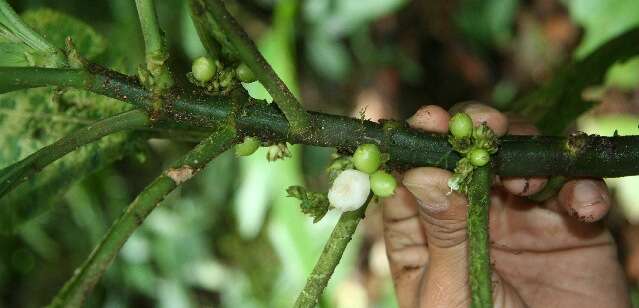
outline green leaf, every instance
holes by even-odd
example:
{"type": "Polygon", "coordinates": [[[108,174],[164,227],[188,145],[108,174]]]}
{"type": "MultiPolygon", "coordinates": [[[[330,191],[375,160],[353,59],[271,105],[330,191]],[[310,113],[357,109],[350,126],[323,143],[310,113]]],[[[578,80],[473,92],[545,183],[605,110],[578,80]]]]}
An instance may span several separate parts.
{"type": "Polygon", "coordinates": [[[608,41],[585,57],[570,64],[555,74],[554,78],[540,89],[513,103],[512,110],[534,121],[544,134],[561,134],[565,128],[584,112],[593,106],[594,102],[586,101],[581,93],[588,87],[602,84],[609,69],[613,64],[627,60],[639,54],[639,44],[635,43],[639,40],[639,27],[630,30],[608,41]]]}
{"type": "Polygon", "coordinates": [[[112,163],[120,159],[125,155],[137,149],[134,143],[129,142],[131,136],[123,132],[102,138],[104,139],[83,147],[47,167],[35,177],[19,186],[0,200],[0,233],[12,233],[24,223],[50,209],[61,202],[61,198],[74,183],[112,163]]]}
{"type": "Polygon", "coordinates": [[[307,189],[302,186],[291,186],[287,189],[288,197],[293,197],[299,199],[301,202],[300,206],[303,213],[312,217],[315,224],[324,217],[328,211],[329,207],[329,201],[326,195],[327,194],[308,191],[307,189]]]}
{"type": "MultiPolygon", "coordinates": [[[[634,27],[639,26],[639,1],[627,0],[610,0],[606,1],[590,0],[581,0],[579,1],[563,1],[567,7],[571,16],[577,23],[583,27],[585,33],[584,38],[576,50],[576,58],[582,58],[595,49],[603,44],[608,40],[634,27]]],[[[606,84],[630,90],[635,88],[639,83],[639,57],[635,57],[633,60],[626,63],[616,65],[609,70],[606,80],[606,84]]]]}
{"type": "Polygon", "coordinates": [[[29,62],[26,56],[31,50],[26,45],[18,43],[8,42],[0,42],[0,66],[12,67],[29,66],[29,62]]]}
{"type": "Polygon", "coordinates": [[[90,26],[76,18],[54,10],[43,8],[44,9],[30,10],[25,12],[22,16],[24,22],[41,34],[50,42],[55,46],[63,50],[65,49],[65,41],[67,37],[71,37],[77,49],[84,58],[93,59],[105,51],[106,47],[106,40],[90,26]]]}
{"type": "MultiPolygon", "coordinates": [[[[13,92],[0,95],[0,137],[0,169],[13,164],[41,148],[54,142],[70,132],[99,119],[124,111],[129,107],[112,99],[78,90],[68,90],[61,94],[50,88],[41,88],[13,92]]],[[[81,148],[48,167],[32,179],[24,183],[13,192],[0,199],[1,231],[8,231],[57,202],[57,197],[61,196],[73,182],[111,162],[123,155],[128,134],[116,134],[105,138],[98,142],[81,148]]]]}

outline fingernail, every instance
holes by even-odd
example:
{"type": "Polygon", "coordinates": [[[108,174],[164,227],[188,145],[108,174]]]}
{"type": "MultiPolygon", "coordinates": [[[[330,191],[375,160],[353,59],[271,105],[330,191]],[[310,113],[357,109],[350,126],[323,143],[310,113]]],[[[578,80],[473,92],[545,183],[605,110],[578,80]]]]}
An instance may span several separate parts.
{"type": "Polygon", "coordinates": [[[415,196],[418,203],[421,207],[429,213],[439,213],[447,210],[449,206],[448,199],[446,195],[446,192],[442,192],[438,189],[431,186],[426,186],[414,183],[408,182],[403,182],[404,186],[415,196]]]}
{"type": "Polygon", "coordinates": [[[583,207],[590,207],[596,204],[604,201],[599,190],[599,187],[592,181],[588,180],[584,180],[578,182],[575,187],[574,192],[574,196],[576,203],[583,207]]]}

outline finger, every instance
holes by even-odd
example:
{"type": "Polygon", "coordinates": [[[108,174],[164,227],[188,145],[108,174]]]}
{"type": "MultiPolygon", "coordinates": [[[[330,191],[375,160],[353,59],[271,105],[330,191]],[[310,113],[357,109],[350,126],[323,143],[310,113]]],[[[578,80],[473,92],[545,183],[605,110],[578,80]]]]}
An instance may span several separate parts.
{"type": "Polygon", "coordinates": [[[576,179],[567,182],[561,189],[558,196],[558,200],[561,207],[570,215],[584,222],[591,222],[598,221],[606,215],[611,205],[609,193],[605,182],[601,179],[576,179]]]}
{"type": "Polygon", "coordinates": [[[448,112],[444,109],[436,105],[430,105],[426,106],[422,106],[412,117],[407,120],[408,123],[411,127],[423,130],[428,132],[439,133],[447,133],[448,129],[448,124],[450,116],[448,112]]]}
{"type": "Polygon", "coordinates": [[[485,123],[491,128],[496,135],[503,136],[508,131],[508,119],[504,114],[489,106],[473,102],[466,102],[453,106],[451,109],[451,114],[457,111],[467,113],[471,118],[475,127],[485,123]]]}
{"type": "Polygon", "coordinates": [[[418,213],[417,204],[414,197],[405,187],[399,186],[395,191],[394,195],[383,200],[384,239],[395,289],[400,307],[416,307],[419,287],[428,261],[428,248],[426,244],[426,239],[418,213]]]}
{"type": "MultiPolygon", "coordinates": [[[[501,182],[504,188],[513,194],[519,196],[529,196],[541,191],[547,182],[547,178],[543,177],[528,177],[524,178],[518,177],[502,177],[501,182]]],[[[532,124],[519,117],[513,115],[509,115],[508,120],[509,121],[508,134],[513,135],[538,135],[539,133],[538,129],[532,124]]]]}
{"type": "Polygon", "coordinates": [[[422,224],[425,230],[429,254],[429,266],[422,286],[420,304],[429,307],[445,307],[460,303],[467,303],[469,299],[467,280],[467,260],[466,219],[467,203],[464,197],[456,192],[451,192],[447,185],[451,173],[447,170],[426,167],[413,169],[404,174],[403,184],[415,197],[417,202],[422,224]]]}

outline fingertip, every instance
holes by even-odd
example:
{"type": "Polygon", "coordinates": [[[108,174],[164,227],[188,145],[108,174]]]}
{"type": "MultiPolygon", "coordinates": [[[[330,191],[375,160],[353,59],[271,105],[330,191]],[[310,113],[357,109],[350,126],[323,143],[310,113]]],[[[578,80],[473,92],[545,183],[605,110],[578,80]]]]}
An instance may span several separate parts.
{"type": "Polygon", "coordinates": [[[382,210],[383,218],[386,220],[394,220],[401,219],[415,215],[417,211],[416,206],[416,202],[414,197],[403,185],[399,185],[392,196],[382,199],[382,203],[383,205],[382,210]]]}
{"type": "Polygon", "coordinates": [[[508,130],[508,119],[505,115],[494,108],[483,104],[475,103],[462,103],[464,107],[460,110],[466,113],[472,118],[474,126],[478,126],[485,123],[491,128],[496,135],[501,136],[505,135],[508,130]]]}
{"type": "Polygon", "coordinates": [[[607,187],[603,180],[598,179],[579,179],[567,182],[560,191],[558,197],[563,209],[570,215],[584,222],[594,222],[602,219],[608,212],[611,205],[607,187]]]}
{"type": "Polygon", "coordinates": [[[416,113],[407,120],[407,122],[411,127],[429,132],[438,133],[447,133],[448,129],[448,122],[450,118],[449,114],[446,110],[439,106],[435,105],[427,105],[419,108],[416,113]]]}
{"type": "Polygon", "coordinates": [[[447,170],[430,167],[421,167],[412,169],[405,173],[402,183],[408,190],[411,194],[415,196],[417,203],[429,213],[436,213],[445,211],[449,208],[448,196],[450,193],[450,189],[447,184],[449,179],[453,174],[447,170]]]}
{"type": "Polygon", "coordinates": [[[541,177],[530,177],[526,178],[516,177],[501,177],[501,183],[503,187],[511,193],[518,196],[529,196],[535,194],[543,189],[547,182],[547,178],[541,177]]]}

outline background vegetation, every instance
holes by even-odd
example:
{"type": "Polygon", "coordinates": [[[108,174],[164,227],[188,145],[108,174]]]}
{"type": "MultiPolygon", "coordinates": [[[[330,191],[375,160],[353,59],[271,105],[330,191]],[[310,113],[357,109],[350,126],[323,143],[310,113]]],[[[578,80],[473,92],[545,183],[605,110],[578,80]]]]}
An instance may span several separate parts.
{"type": "MultiPolygon", "coordinates": [[[[403,0],[228,0],[230,8],[283,79],[310,110],[356,115],[364,109],[367,118],[391,117],[404,118],[422,104],[438,104],[446,107],[463,100],[479,100],[507,110],[513,99],[551,78],[567,61],[583,57],[609,39],[639,24],[639,2],[632,0],[505,0],[411,1],[403,0]]],[[[296,199],[285,198],[287,186],[303,184],[315,190],[327,190],[324,169],[332,151],[313,147],[294,146],[291,159],[268,164],[263,151],[241,160],[226,152],[199,176],[176,191],[129,240],[90,298],[88,307],[289,307],[310,271],[338,215],[331,213],[317,225],[299,211],[296,199]]],[[[122,210],[164,166],[192,146],[185,135],[140,142],[126,157],[92,157],[87,149],[84,164],[74,169],[59,163],[63,175],[22,188],[3,202],[40,212],[36,219],[23,221],[25,214],[5,205],[0,228],[0,307],[32,307],[45,305],[86,256],[122,210]]],[[[58,10],[92,26],[90,45],[78,46],[88,58],[132,75],[144,60],[144,48],[134,1],[128,0],[91,1],[69,0],[22,0],[9,2],[29,23],[53,41],[63,42],[65,29],[54,19],[28,18],[44,8],[58,10]]],[[[58,98],[52,89],[0,94],[0,169],[103,114],[95,112],[95,97],[77,91],[58,98]],[[60,99],[55,109],[45,102],[60,99]]],[[[323,297],[323,307],[396,307],[386,261],[378,206],[373,205],[323,297]]],[[[609,70],[604,85],[587,90],[583,96],[601,104],[580,119],[574,128],[601,134],[639,134],[639,57],[609,70]]],[[[619,205],[608,219],[622,244],[619,248],[631,282],[639,278],[639,230],[631,224],[639,221],[637,177],[609,180],[619,205]]],[[[173,72],[184,77],[193,59],[204,53],[189,17],[185,0],[157,1],[161,22],[171,49],[173,72]]],[[[102,112],[116,113],[128,107],[104,99],[98,102],[102,112]]],[[[254,97],[267,98],[266,91],[257,82],[248,86],[254,97]]],[[[118,147],[118,134],[104,140],[103,146],[118,147]]]]}

